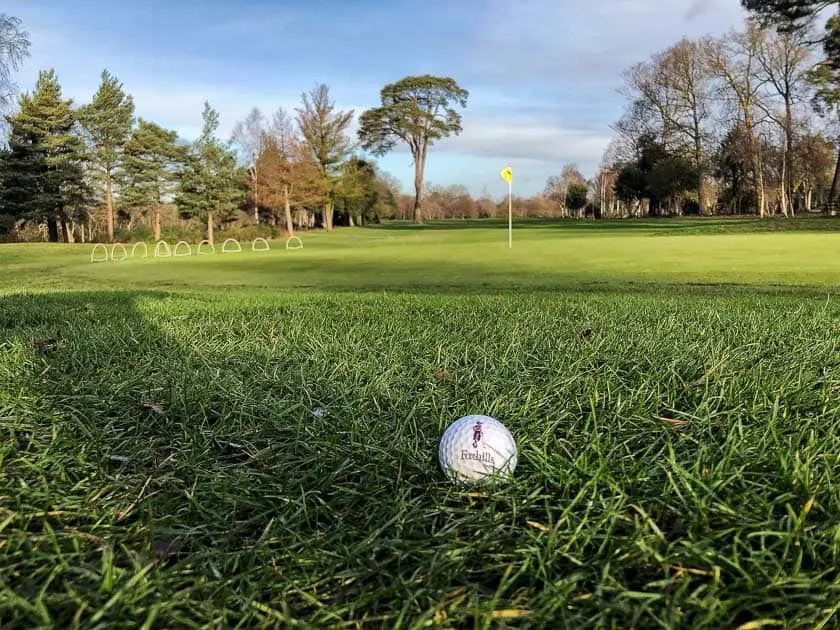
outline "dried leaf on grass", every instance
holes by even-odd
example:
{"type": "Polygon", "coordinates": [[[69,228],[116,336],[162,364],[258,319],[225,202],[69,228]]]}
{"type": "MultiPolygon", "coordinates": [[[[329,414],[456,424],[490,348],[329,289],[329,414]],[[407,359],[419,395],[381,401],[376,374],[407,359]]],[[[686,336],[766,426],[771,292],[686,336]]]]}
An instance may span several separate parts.
{"type": "Polygon", "coordinates": [[[686,420],[673,418],[660,416],[654,416],[658,419],[672,426],[677,427],[682,427],[687,425],[690,423],[686,420]]]}
{"type": "Polygon", "coordinates": [[[149,409],[155,413],[162,415],[164,414],[164,408],[162,404],[154,401],[142,401],[141,404],[142,407],[149,409]]]}

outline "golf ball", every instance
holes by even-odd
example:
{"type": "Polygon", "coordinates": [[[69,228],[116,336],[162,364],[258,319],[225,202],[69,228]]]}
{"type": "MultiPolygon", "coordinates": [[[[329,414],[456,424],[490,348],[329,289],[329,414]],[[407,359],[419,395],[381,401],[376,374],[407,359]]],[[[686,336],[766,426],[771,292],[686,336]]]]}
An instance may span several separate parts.
{"type": "Polygon", "coordinates": [[[443,471],[453,480],[468,481],[480,481],[493,474],[512,474],[517,464],[517,447],[513,436],[505,426],[494,418],[484,415],[468,415],[458,419],[447,428],[440,441],[438,452],[439,463],[443,471]]]}

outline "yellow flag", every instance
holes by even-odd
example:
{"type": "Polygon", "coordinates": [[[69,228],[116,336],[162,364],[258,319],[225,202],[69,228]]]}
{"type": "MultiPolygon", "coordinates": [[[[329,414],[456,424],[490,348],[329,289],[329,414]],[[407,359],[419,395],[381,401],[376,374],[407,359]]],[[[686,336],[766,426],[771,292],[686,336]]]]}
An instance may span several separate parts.
{"type": "Polygon", "coordinates": [[[500,176],[507,182],[510,183],[512,182],[512,178],[513,176],[511,167],[506,167],[500,172],[500,176]]]}

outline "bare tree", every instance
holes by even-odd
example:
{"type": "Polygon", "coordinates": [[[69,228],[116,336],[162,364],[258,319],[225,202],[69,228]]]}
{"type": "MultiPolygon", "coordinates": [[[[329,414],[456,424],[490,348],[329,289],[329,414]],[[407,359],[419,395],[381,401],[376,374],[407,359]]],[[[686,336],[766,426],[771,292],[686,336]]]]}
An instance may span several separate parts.
{"type": "Polygon", "coordinates": [[[566,201],[568,193],[571,187],[577,185],[586,185],[586,180],[575,163],[571,163],[564,166],[559,176],[551,176],[547,179],[543,195],[548,200],[558,206],[560,210],[560,216],[566,217],[569,216],[569,209],[566,201]]]}
{"type": "Polygon", "coordinates": [[[28,32],[24,30],[20,19],[0,13],[0,111],[7,109],[13,101],[16,88],[13,79],[13,73],[21,69],[24,60],[29,56],[31,45],[28,32]]]}
{"type": "Polygon", "coordinates": [[[678,137],[674,143],[686,144],[697,172],[697,185],[698,203],[702,213],[708,213],[710,209],[705,173],[705,151],[710,135],[707,125],[711,112],[711,85],[713,76],[710,69],[706,52],[712,44],[708,38],[697,41],[683,39],[664,52],[660,60],[660,73],[663,78],[663,82],[671,94],[670,99],[671,105],[669,112],[672,117],[668,125],[678,137]]]}
{"type": "Polygon", "coordinates": [[[301,139],[296,132],[292,120],[287,113],[281,106],[274,113],[267,129],[269,134],[277,143],[280,151],[286,155],[291,155],[301,148],[301,139]]]}
{"type": "Polygon", "coordinates": [[[643,97],[636,96],[622,116],[611,128],[617,135],[611,143],[608,150],[617,162],[630,162],[638,158],[641,152],[640,140],[645,137],[660,138],[662,124],[661,120],[649,106],[643,97]]]}
{"type": "Polygon", "coordinates": [[[257,168],[257,158],[263,152],[266,129],[266,120],[261,110],[255,107],[249,113],[244,120],[237,122],[233,130],[232,139],[238,150],[240,160],[248,166],[249,183],[253,205],[254,220],[259,222],[259,209],[260,197],[258,185],[259,179],[257,168]]]}
{"type": "Polygon", "coordinates": [[[565,202],[567,189],[561,177],[556,175],[552,175],[547,179],[543,193],[545,197],[558,207],[560,216],[566,216],[567,212],[565,202]]]}
{"type": "Polygon", "coordinates": [[[807,212],[812,212],[815,190],[821,187],[827,188],[831,185],[836,155],[835,146],[820,134],[805,131],[799,134],[797,141],[793,146],[790,158],[790,172],[793,176],[791,194],[796,193],[801,200],[800,207],[807,212]]]}
{"type": "Polygon", "coordinates": [[[656,53],[649,60],[635,64],[623,73],[625,85],[621,92],[632,99],[624,126],[635,130],[635,137],[640,137],[644,131],[652,132],[663,146],[670,149],[674,140],[674,121],[677,117],[676,104],[673,91],[668,83],[668,79],[663,62],[664,53],[656,53]]]}
{"type": "Polygon", "coordinates": [[[794,142],[794,107],[801,100],[807,72],[813,64],[814,60],[806,41],[807,34],[803,31],[787,32],[779,33],[772,30],[759,40],[756,56],[760,75],[770,91],[782,101],[781,111],[767,103],[758,100],[758,105],[769,119],[778,125],[784,135],[784,148],[781,166],[779,199],[782,213],[788,216],[788,208],[792,208],[789,198],[793,191],[793,175],[791,165],[794,142]]]}
{"type": "Polygon", "coordinates": [[[759,64],[757,58],[759,49],[766,34],[755,23],[748,21],[743,31],[730,31],[708,48],[708,59],[711,69],[720,80],[720,94],[725,102],[735,107],[737,119],[743,124],[743,128],[749,147],[752,171],[754,181],[756,208],[761,219],[766,215],[766,203],[760,147],[757,138],[757,126],[760,121],[756,115],[765,79],[758,75],[757,70],[759,64]]]}

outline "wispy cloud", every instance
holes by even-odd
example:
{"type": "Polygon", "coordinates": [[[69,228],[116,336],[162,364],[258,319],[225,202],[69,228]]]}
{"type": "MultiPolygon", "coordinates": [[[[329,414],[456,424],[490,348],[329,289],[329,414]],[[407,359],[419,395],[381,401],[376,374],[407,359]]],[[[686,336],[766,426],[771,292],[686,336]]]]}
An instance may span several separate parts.
{"type": "Polygon", "coordinates": [[[585,130],[555,126],[535,118],[526,118],[502,120],[478,119],[473,118],[466,123],[462,134],[445,140],[438,145],[439,150],[470,156],[496,158],[500,160],[525,159],[553,163],[558,165],[572,161],[582,161],[588,164],[597,163],[609,139],[608,135],[585,130]]]}
{"type": "MultiPolygon", "coordinates": [[[[523,172],[517,180],[538,191],[547,175],[560,170],[565,162],[576,161],[584,172],[593,173],[609,140],[609,125],[619,117],[624,104],[617,92],[621,70],[683,37],[724,32],[742,21],[740,0],[603,0],[588,4],[575,0],[440,0],[380,2],[376,0],[313,0],[277,3],[269,0],[145,0],[141,3],[109,3],[105,0],[5,0],[3,11],[22,18],[33,39],[33,56],[16,81],[30,90],[39,68],[55,67],[67,95],[82,103],[95,92],[101,71],[108,67],[134,96],[138,113],[191,138],[200,131],[202,103],[208,99],[221,115],[220,135],[226,136],[254,105],[268,113],[281,106],[290,111],[299,104],[301,93],[320,81],[328,84],[339,109],[361,110],[377,104],[380,86],[407,75],[428,73],[452,76],[472,92],[461,135],[440,143],[430,157],[428,176],[440,184],[463,183],[475,191],[497,184],[497,163],[511,161],[523,172]]],[[[382,158],[380,163],[409,186],[414,176],[405,152],[382,158]]]]}

